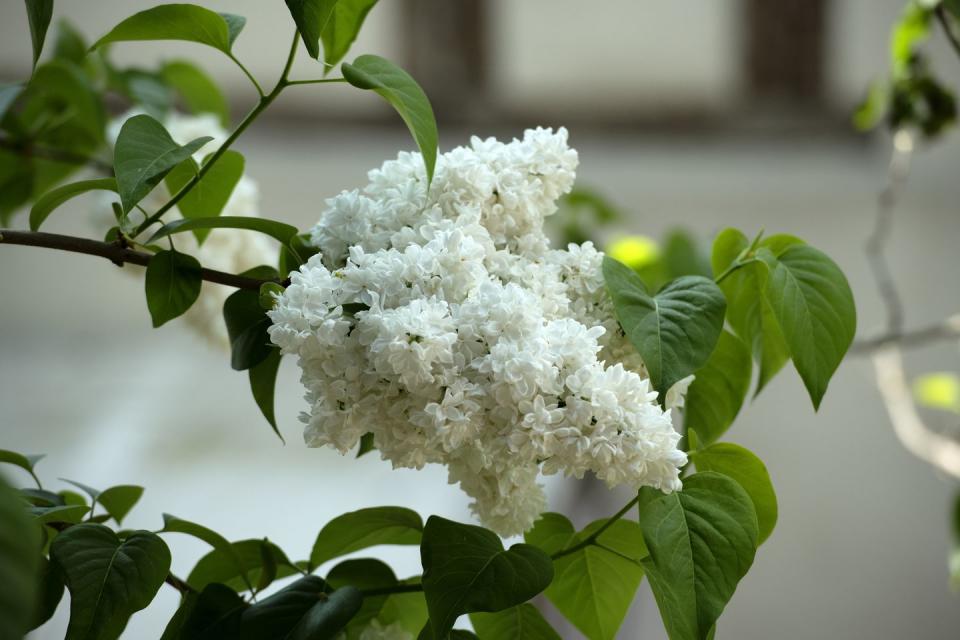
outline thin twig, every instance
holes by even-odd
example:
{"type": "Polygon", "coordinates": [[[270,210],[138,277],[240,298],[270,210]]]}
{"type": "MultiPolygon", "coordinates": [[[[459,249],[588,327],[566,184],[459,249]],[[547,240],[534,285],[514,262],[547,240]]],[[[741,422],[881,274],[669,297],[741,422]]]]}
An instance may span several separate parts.
{"type": "Polygon", "coordinates": [[[913,330],[896,333],[885,333],[876,337],[855,342],[851,348],[851,354],[865,354],[870,353],[887,345],[896,343],[901,348],[921,347],[939,341],[960,339],[960,314],[956,314],[939,323],[913,330]]]}
{"type": "MultiPolygon", "coordinates": [[[[131,249],[119,243],[110,243],[77,237],[50,233],[0,229],[0,245],[5,244],[39,247],[97,256],[105,258],[117,265],[132,264],[146,267],[153,255],[131,249]]],[[[269,282],[281,282],[276,280],[262,280],[201,267],[201,279],[210,282],[243,289],[259,290],[262,285],[269,282]]]]}
{"type": "Polygon", "coordinates": [[[423,591],[423,587],[421,583],[417,583],[413,584],[401,584],[389,587],[361,590],[362,597],[370,597],[382,595],[386,595],[400,593],[406,593],[419,592],[423,591]]]}
{"type": "Polygon", "coordinates": [[[164,582],[177,590],[182,594],[185,595],[189,593],[196,593],[196,590],[184,580],[171,573],[168,573],[164,581],[164,582]]]}
{"type": "Polygon", "coordinates": [[[939,4],[934,11],[937,18],[940,23],[947,38],[955,52],[960,57],[960,44],[954,31],[950,24],[950,20],[947,15],[943,4],[939,4]]]}

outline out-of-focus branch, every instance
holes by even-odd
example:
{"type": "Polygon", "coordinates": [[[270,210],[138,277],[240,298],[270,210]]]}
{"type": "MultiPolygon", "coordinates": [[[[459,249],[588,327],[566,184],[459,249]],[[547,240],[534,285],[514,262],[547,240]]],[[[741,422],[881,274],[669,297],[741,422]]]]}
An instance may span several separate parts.
{"type": "Polygon", "coordinates": [[[960,56],[960,42],[955,34],[946,10],[942,3],[935,8],[934,12],[949,42],[957,55],[960,56]]]}
{"type": "Polygon", "coordinates": [[[4,137],[0,137],[0,148],[24,157],[34,157],[52,161],[78,165],[87,165],[99,172],[109,175],[113,175],[113,166],[97,158],[76,153],[69,151],[35,143],[27,144],[18,144],[4,137]]]}
{"type": "Polygon", "coordinates": [[[901,348],[908,348],[924,346],[936,342],[944,340],[960,340],[960,314],[956,314],[939,323],[913,330],[907,330],[897,333],[887,333],[868,339],[856,341],[850,349],[851,354],[868,354],[880,348],[894,343],[901,348]]]}

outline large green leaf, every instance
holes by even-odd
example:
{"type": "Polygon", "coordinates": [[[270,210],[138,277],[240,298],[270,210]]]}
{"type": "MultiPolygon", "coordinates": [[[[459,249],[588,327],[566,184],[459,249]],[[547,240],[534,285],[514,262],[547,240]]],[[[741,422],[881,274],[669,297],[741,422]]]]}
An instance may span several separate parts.
{"type": "Polygon", "coordinates": [[[687,392],[684,408],[684,422],[686,430],[695,430],[703,443],[708,444],[718,439],[729,427],[736,417],[749,390],[752,377],[752,361],[749,347],[738,337],[727,331],[723,331],[707,363],[695,372],[695,378],[687,392]]]}
{"type": "Polygon", "coordinates": [[[762,544],[774,530],[778,515],[778,508],[776,494],[768,472],[763,462],[754,454],[745,448],[731,443],[716,443],[691,453],[691,458],[698,471],[711,471],[720,473],[733,479],[745,490],[753,503],[758,523],[758,544],[762,544]]]}
{"type": "Polygon", "coordinates": [[[337,64],[344,57],[355,40],[369,11],[373,8],[378,0],[340,0],[334,3],[333,11],[322,30],[320,34],[323,43],[324,59],[326,65],[325,72],[337,64]]]}
{"type": "Polygon", "coordinates": [[[163,126],[153,118],[147,115],[136,115],[125,121],[120,130],[114,151],[114,165],[123,210],[126,214],[155,187],[169,171],[189,157],[213,138],[209,137],[198,138],[183,146],[177,144],[163,126]]]}
{"type": "Polygon", "coordinates": [[[736,481],[715,472],[700,472],[685,479],[683,491],[666,494],[645,486],[639,492],[639,523],[650,555],[642,560],[670,640],[705,640],[734,592],[739,581],[752,565],[757,545],[758,528],[756,515],[750,498],[736,481]]]}
{"type": "Polygon", "coordinates": [[[37,597],[39,579],[41,542],[38,529],[24,510],[23,501],[6,484],[0,476],[0,638],[14,640],[21,638],[31,626],[37,597]]]}
{"type": "MultiPolygon", "coordinates": [[[[600,545],[590,545],[576,552],[559,557],[554,561],[555,577],[545,594],[561,613],[591,640],[613,640],[628,611],[644,573],[640,560],[648,555],[638,523],[628,520],[618,520],[599,536],[596,542],[600,545]]],[[[607,520],[598,520],[573,536],[565,546],[577,544],[598,530],[607,520]]]]}
{"type": "Polygon", "coordinates": [[[268,550],[276,565],[275,579],[286,577],[299,572],[283,551],[274,543],[260,539],[248,539],[231,543],[231,551],[227,552],[222,548],[215,548],[202,557],[187,576],[186,580],[194,589],[201,591],[208,585],[214,583],[222,583],[238,591],[246,590],[250,588],[244,581],[242,567],[247,568],[252,584],[259,584],[263,576],[265,561],[264,547],[268,550]]]}
{"type": "Polygon", "coordinates": [[[195,114],[211,113],[217,116],[222,126],[227,127],[230,120],[229,107],[226,99],[215,82],[206,73],[189,61],[183,60],[173,60],[165,63],[161,69],[160,74],[164,81],[178,92],[187,108],[195,114]]]}
{"type": "Polygon", "coordinates": [[[319,42],[321,34],[333,14],[334,9],[340,0],[286,0],[286,4],[309,55],[315,59],[319,58],[320,51],[319,42]]]}
{"type": "MultiPolygon", "coordinates": [[[[236,370],[247,370],[258,365],[268,359],[275,349],[270,340],[267,330],[272,323],[259,303],[259,292],[251,290],[238,290],[229,296],[224,304],[223,314],[231,346],[231,367],[236,370]]],[[[265,278],[277,278],[277,272],[269,267],[259,267],[242,274],[250,277],[265,278]]]]}
{"type": "Polygon", "coordinates": [[[47,32],[52,16],[54,5],[53,0],[25,0],[26,7],[33,50],[33,64],[35,67],[43,48],[47,32]]]}
{"type": "Polygon", "coordinates": [[[238,636],[243,640],[256,640],[262,638],[283,638],[287,640],[318,640],[334,638],[360,610],[363,599],[358,589],[348,586],[329,593],[330,587],[325,581],[316,576],[306,576],[244,610],[241,616],[242,633],[238,636]]]}
{"type": "MultiPolygon", "coordinates": [[[[245,163],[244,157],[239,152],[227,150],[210,168],[200,181],[178,201],[177,206],[184,218],[191,219],[213,217],[220,215],[243,174],[245,163]]],[[[199,168],[193,158],[187,158],[167,174],[165,182],[171,194],[175,194],[197,175],[199,168]]],[[[210,232],[210,228],[197,228],[192,231],[201,245],[210,232]]],[[[208,156],[203,162],[208,163],[212,157],[208,156]]]]}
{"type": "Polygon", "coordinates": [[[37,462],[46,456],[42,454],[34,455],[26,455],[13,451],[0,449],[0,463],[5,463],[12,464],[28,472],[32,477],[36,479],[34,468],[37,462]]]}
{"type": "Polygon", "coordinates": [[[325,640],[329,638],[335,638],[340,631],[344,629],[349,622],[360,609],[363,599],[360,591],[352,587],[344,587],[335,591],[327,598],[313,605],[304,615],[297,626],[293,628],[288,636],[289,640],[325,640]]]}
{"type": "Polygon", "coordinates": [[[669,283],[654,296],[650,296],[638,275],[628,267],[606,255],[602,264],[607,290],[612,299],[620,325],[643,359],[650,376],[651,383],[662,399],[674,383],[693,373],[706,363],[716,344],[723,326],[726,304],[723,293],[712,280],[699,276],[683,276],[669,283]]]}
{"type": "Polygon", "coordinates": [[[263,415],[279,438],[284,441],[276,422],[274,402],[276,381],[282,356],[279,349],[273,349],[267,357],[258,364],[248,369],[248,376],[252,394],[257,405],[263,415]]]}
{"type": "Polygon", "coordinates": [[[199,594],[191,592],[187,594],[162,635],[160,640],[236,640],[241,637],[241,616],[248,605],[236,592],[222,584],[213,583],[206,586],[199,594]]]}
{"type": "Polygon", "coordinates": [[[145,288],[147,304],[155,328],[185,313],[199,297],[202,283],[201,264],[192,256],[172,250],[162,250],[153,255],[148,263],[145,276],[145,288]]]}
{"type": "Polygon", "coordinates": [[[426,169],[427,185],[432,181],[436,160],[438,144],[438,134],[435,118],[429,100],[421,88],[410,75],[386,59],[373,55],[364,55],[358,57],[352,64],[342,63],[343,77],[352,85],[362,89],[374,91],[387,101],[396,110],[408,127],[422,154],[426,169]]]}
{"type": "Polygon", "coordinates": [[[424,528],[421,549],[423,572],[422,583],[430,618],[428,627],[434,639],[445,639],[459,616],[466,613],[500,611],[521,604],[544,590],[553,579],[554,571],[551,558],[537,547],[527,544],[515,544],[506,551],[497,535],[482,527],[462,524],[431,515],[424,528]]]}
{"type": "MultiPolygon", "coordinates": [[[[759,375],[756,392],[759,393],[780,370],[790,357],[789,349],[766,295],[766,288],[770,273],[765,265],[758,261],[740,267],[728,275],[719,285],[727,298],[727,321],[736,333],[750,347],[752,355],[759,365],[759,375]]],[[[737,229],[725,229],[715,239],[711,261],[716,277],[725,272],[750,245],[749,240],[737,229]]]]}
{"type": "Polygon", "coordinates": [[[423,526],[421,518],[415,511],[400,507],[373,507],[346,513],[333,519],[322,528],[317,537],[310,555],[310,566],[314,568],[331,559],[359,550],[382,544],[399,545],[420,545],[423,526]]]}
{"type": "Polygon", "coordinates": [[[483,640],[508,640],[513,639],[536,640],[562,640],[559,635],[544,618],[538,609],[529,603],[525,603],[516,607],[493,613],[472,613],[470,618],[475,630],[483,640]]]}
{"type": "Polygon", "coordinates": [[[819,407],[830,380],[852,342],[856,329],[856,311],[852,292],[844,274],[830,258],[818,250],[806,245],[791,245],[781,252],[777,252],[767,285],[767,294],[773,313],[781,328],[795,366],[807,389],[815,408],[819,407]]]}
{"type": "Polygon", "coordinates": [[[51,213],[62,204],[76,196],[90,191],[97,190],[117,191],[117,181],[113,178],[101,178],[81,181],[61,186],[48,192],[38,199],[31,209],[29,221],[31,230],[37,231],[51,213]]]}
{"type": "MultiPolygon", "coordinates": [[[[350,586],[363,590],[381,589],[395,587],[398,583],[396,576],[390,567],[381,561],[372,558],[347,559],[334,567],[327,573],[326,580],[333,589],[338,589],[350,586]]],[[[350,621],[346,631],[348,638],[358,637],[364,628],[377,616],[387,600],[387,595],[365,596],[361,608],[350,621]]]]}
{"type": "Polygon", "coordinates": [[[195,42],[213,47],[229,55],[232,44],[243,24],[242,19],[238,21],[236,16],[223,15],[202,7],[190,4],[164,4],[139,12],[117,24],[111,31],[99,39],[91,48],[95,49],[109,43],[128,41],[175,40],[195,42]]]}
{"type": "Polygon", "coordinates": [[[250,588],[250,583],[247,568],[242,558],[230,542],[220,534],[202,525],[167,514],[163,514],[164,526],[161,532],[166,533],[182,533],[202,540],[221,553],[232,561],[238,573],[243,579],[245,584],[250,588]]]}
{"type": "Polygon", "coordinates": [[[287,244],[297,233],[297,229],[289,224],[263,218],[244,216],[220,216],[218,217],[204,217],[176,220],[166,224],[151,236],[147,243],[152,243],[159,239],[173,234],[191,231],[224,228],[243,229],[262,233],[271,236],[282,243],[287,244]]]}
{"type": "Polygon", "coordinates": [[[69,528],[58,535],[51,546],[51,556],[62,572],[71,597],[70,620],[65,640],[113,640],[119,637],[132,614],[148,606],[164,582],[170,567],[170,553],[165,543],[155,534],[145,531],[136,531],[121,541],[113,531],[99,524],[81,524],[69,528]]]}
{"type": "Polygon", "coordinates": [[[117,523],[120,526],[122,521],[141,497],[144,491],[143,487],[134,485],[117,485],[104,490],[98,495],[98,502],[117,523]]]}

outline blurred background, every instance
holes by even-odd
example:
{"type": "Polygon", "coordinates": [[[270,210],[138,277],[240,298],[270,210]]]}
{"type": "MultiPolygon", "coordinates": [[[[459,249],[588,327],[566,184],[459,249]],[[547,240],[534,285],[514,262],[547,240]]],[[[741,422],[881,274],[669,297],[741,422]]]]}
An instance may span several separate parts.
{"type": "MultiPolygon", "coordinates": [[[[704,246],[724,226],[798,234],[836,259],[850,279],[858,303],[860,335],[870,337],[882,329],[883,311],[863,253],[889,157],[890,141],[883,133],[868,137],[853,132],[849,116],[870,81],[888,68],[888,30],[903,6],[902,0],[693,0],[672,3],[613,0],[589,5],[571,0],[380,0],[347,59],[364,52],[385,55],[410,71],[431,97],[440,125],[442,151],[464,143],[473,135],[520,136],[526,126],[566,126],[581,158],[578,184],[605,194],[624,215],[616,226],[596,231],[599,240],[630,232],[659,238],[675,227],[689,228],[704,246]]],[[[285,446],[274,436],[253,405],[245,375],[229,370],[228,357],[177,321],[151,330],[138,270],[76,255],[7,246],[0,248],[0,447],[47,455],[38,472],[55,487],[57,475],[101,487],[129,482],[148,488],[126,525],[157,530],[162,511],[207,524],[231,539],[268,536],[296,559],[306,556],[322,523],[347,510],[390,503],[468,521],[467,499],[437,467],[422,472],[394,471],[374,455],[357,460],[303,447],[297,415],[305,407],[294,361],[283,362],[276,406],[285,446]]],[[[853,356],[841,366],[818,414],[814,414],[797,374],[788,369],[744,409],[727,438],[751,449],[767,463],[779,495],[781,520],[719,622],[718,638],[936,639],[960,634],[960,596],[948,588],[949,510],[956,485],[904,451],[892,432],[867,358],[853,356]]],[[[237,144],[260,188],[262,214],[306,229],[318,219],[325,198],[365,183],[366,171],[413,145],[401,123],[374,95],[337,84],[291,88],[237,144]]],[[[889,256],[904,298],[908,326],[924,326],[958,310],[960,140],[950,135],[934,146],[920,148],[896,215],[889,256]]],[[[266,85],[280,72],[294,25],[281,1],[234,0],[203,4],[249,18],[234,52],[266,85]]],[[[220,81],[237,116],[249,109],[256,97],[238,70],[218,52],[198,45],[161,42],[117,44],[114,59],[149,66],[167,58],[190,57],[220,81]]],[[[22,3],[0,5],[0,81],[22,80],[30,75],[30,42],[22,3]]],[[[140,0],[58,3],[54,18],[66,17],[91,41],[137,10],[156,3],[140,0]]],[[[551,479],[550,508],[571,514],[579,527],[616,509],[626,498],[551,479]]],[[[619,637],[655,640],[666,638],[652,596],[644,585],[619,637]]],[[[150,609],[134,616],[124,638],[156,638],[176,604],[176,593],[166,588],[150,609]]],[[[947,343],[910,351],[910,370],[957,370],[957,344],[947,343]]],[[[52,222],[49,230],[91,236],[91,199],[77,199],[52,222]]],[[[174,553],[174,572],[184,575],[207,549],[194,539],[166,535],[174,553]]],[[[960,87],[960,63],[939,37],[931,52],[947,85],[960,87]]],[[[415,548],[384,551],[401,576],[420,572],[415,548]]],[[[33,637],[62,638],[67,612],[63,605],[53,622],[33,637]]],[[[301,52],[292,76],[317,77],[321,67],[301,52]]]]}

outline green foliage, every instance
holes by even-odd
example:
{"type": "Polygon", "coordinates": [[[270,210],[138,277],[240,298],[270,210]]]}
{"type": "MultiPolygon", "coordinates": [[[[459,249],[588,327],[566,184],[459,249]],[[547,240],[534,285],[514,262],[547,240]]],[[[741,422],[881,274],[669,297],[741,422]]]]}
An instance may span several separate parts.
{"type": "Polygon", "coordinates": [[[52,16],[54,3],[53,0],[25,0],[26,7],[33,51],[33,64],[35,67],[42,51],[45,41],[46,35],[52,16]]]}
{"type": "Polygon", "coordinates": [[[777,499],[771,479],[764,463],[754,454],[745,448],[731,443],[716,443],[691,452],[691,459],[698,471],[710,471],[722,474],[735,480],[745,491],[753,503],[758,525],[758,545],[763,543],[770,535],[775,527],[778,515],[777,499]]]}
{"type": "Polygon", "coordinates": [[[186,60],[175,60],[164,63],[160,71],[160,76],[166,84],[176,90],[181,97],[185,106],[195,114],[211,113],[217,116],[222,126],[228,126],[230,119],[229,107],[227,102],[216,83],[203,71],[197,66],[186,60]]]}
{"type": "Polygon", "coordinates": [[[245,19],[227,14],[220,14],[196,5],[186,4],[165,4],[139,12],[121,22],[94,44],[91,49],[96,49],[110,43],[130,41],[172,40],[189,41],[211,46],[229,55],[233,43],[243,26],[245,19]]]}
{"type": "Polygon", "coordinates": [[[0,476],[0,640],[18,640],[31,626],[38,593],[39,551],[41,547],[38,529],[23,510],[20,500],[0,476]]]}
{"type": "Polygon", "coordinates": [[[705,640],[734,592],[738,582],[753,564],[759,528],[751,499],[736,481],[717,473],[701,472],[685,479],[682,491],[667,495],[646,486],[640,490],[639,521],[649,554],[642,562],[671,640],[705,640]]]}
{"type": "Polygon", "coordinates": [[[161,533],[182,533],[200,539],[231,560],[235,568],[247,587],[252,589],[246,565],[234,546],[220,534],[202,525],[167,514],[163,514],[164,526],[161,533]]]}
{"type": "Polygon", "coordinates": [[[356,551],[382,544],[399,545],[420,545],[422,532],[424,528],[419,514],[409,509],[398,507],[374,507],[362,509],[344,514],[332,520],[321,529],[311,551],[309,564],[311,568],[315,568],[329,560],[356,551]]]}
{"type": "Polygon", "coordinates": [[[99,494],[97,501],[106,511],[109,515],[118,525],[122,525],[122,521],[139,500],[141,498],[144,491],[143,487],[132,485],[118,485],[108,488],[99,494]]]}
{"type": "Polygon", "coordinates": [[[121,541],[113,531],[99,524],[81,524],[69,528],[58,535],[51,546],[51,557],[62,573],[71,596],[71,611],[66,640],[96,639],[112,640],[120,636],[131,615],[147,606],[163,583],[170,567],[170,553],[165,543],[155,534],[145,531],[136,531],[121,541]]]}
{"type": "Polygon", "coordinates": [[[285,244],[289,242],[291,238],[297,234],[297,229],[289,224],[267,219],[248,216],[221,216],[217,217],[201,217],[176,220],[166,224],[158,230],[148,239],[147,244],[152,243],[164,237],[171,235],[188,231],[206,230],[223,228],[242,229],[262,233],[271,237],[285,244]]]}
{"type": "Polygon", "coordinates": [[[643,359],[648,371],[652,385],[659,393],[662,401],[673,384],[694,372],[706,363],[714,348],[722,329],[726,304],[722,292],[712,280],[699,276],[683,276],[669,283],[655,295],[651,297],[637,274],[623,264],[604,256],[603,271],[608,293],[612,298],[620,326],[643,359]]]}
{"type": "Polygon", "coordinates": [[[40,482],[35,474],[34,467],[45,455],[26,455],[13,451],[0,449],[0,463],[6,463],[14,465],[28,472],[40,487],[40,482]]]}
{"type": "Polygon", "coordinates": [[[353,86],[377,93],[395,109],[406,124],[414,138],[422,154],[426,169],[427,185],[431,183],[435,167],[438,144],[438,134],[435,118],[429,100],[415,80],[407,73],[386,59],[372,55],[363,55],[354,60],[353,64],[342,63],[343,77],[353,86]]]}
{"type": "Polygon", "coordinates": [[[527,603],[495,613],[474,613],[470,615],[470,619],[480,638],[486,640],[511,639],[538,640],[561,640],[560,636],[549,624],[537,608],[530,604],[527,603]]]}
{"type": "Polygon", "coordinates": [[[145,279],[145,288],[147,304],[155,328],[181,315],[189,309],[199,296],[202,284],[200,263],[192,256],[172,250],[158,251],[152,256],[146,270],[145,279]]]}
{"type": "MultiPolygon", "coordinates": [[[[258,291],[241,289],[230,295],[224,303],[223,314],[231,346],[231,366],[236,370],[248,370],[265,361],[275,349],[271,344],[267,330],[270,325],[270,319],[260,304],[258,291]]],[[[267,279],[277,277],[276,271],[269,267],[259,267],[242,274],[251,277],[267,279]]]]}
{"type": "Polygon", "coordinates": [[[282,356],[279,349],[272,349],[265,359],[248,369],[248,374],[251,391],[255,401],[262,414],[271,426],[278,437],[283,441],[283,437],[278,428],[275,416],[274,399],[277,375],[282,356]]]}
{"type": "MultiPolygon", "coordinates": [[[[331,588],[338,589],[351,586],[363,590],[382,590],[394,587],[399,583],[391,568],[379,560],[368,558],[345,560],[328,571],[326,579],[331,588]]],[[[364,597],[361,608],[350,621],[346,630],[348,638],[358,637],[365,626],[378,615],[388,596],[384,594],[364,597]]]]}
{"type": "Polygon", "coordinates": [[[249,590],[251,585],[244,581],[244,572],[241,567],[246,568],[252,584],[256,584],[260,591],[259,585],[267,580],[263,576],[273,573],[272,580],[284,578],[299,572],[280,547],[269,541],[261,539],[248,539],[231,543],[231,551],[227,552],[222,548],[215,548],[200,559],[186,579],[187,583],[198,591],[202,591],[208,584],[221,583],[237,591],[249,590]],[[275,568],[271,569],[271,563],[275,568]]]}
{"type": "MultiPolygon", "coordinates": [[[[178,201],[177,206],[185,219],[197,219],[220,216],[244,171],[245,159],[239,152],[228,150],[211,166],[202,179],[178,201]]],[[[171,193],[175,194],[185,187],[197,174],[200,169],[192,157],[186,159],[170,171],[165,178],[165,183],[171,193]]],[[[193,233],[201,245],[210,232],[209,228],[194,228],[193,233]]],[[[209,154],[204,160],[204,165],[212,160],[209,154]]],[[[251,220],[264,220],[250,217],[251,220]]]]}
{"type": "Polygon", "coordinates": [[[431,515],[424,528],[421,549],[421,560],[424,571],[422,581],[429,614],[429,636],[438,640],[446,637],[458,617],[464,613],[501,611],[522,603],[544,590],[553,578],[554,571],[550,557],[538,548],[528,544],[515,544],[506,551],[501,541],[494,533],[484,528],[455,522],[431,515]]]}
{"type": "Polygon", "coordinates": [[[17,83],[11,83],[7,84],[0,84],[0,121],[12,105],[13,105],[24,89],[24,85],[17,83]]]}
{"type": "MultiPolygon", "coordinates": [[[[40,556],[40,568],[37,573],[39,577],[37,591],[31,621],[29,627],[32,630],[41,626],[53,616],[63,596],[65,588],[63,578],[58,567],[45,556],[40,556]]],[[[1,631],[0,637],[6,637],[1,631]]],[[[1,615],[0,619],[6,619],[1,615]]]]}
{"type": "Polygon", "coordinates": [[[320,49],[320,36],[331,17],[336,6],[340,0],[286,0],[286,4],[301,36],[302,41],[310,56],[315,59],[319,59],[320,49]]]}
{"type": "Polygon", "coordinates": [[[960,493],[954,499],[953,505],[950,516],[951,540],[951,550],[948,564],[950,583],[954,589],[960,589],[960,493]]]}
{"type": "Polygon", "coordinates": [[[749,390],[752,375],[752,363],[750,349],[741,339],[728,331],[724,330],[706,364],[695,372],[695,379],[689,388],[685,400],[684,419],[685,431],[694,430],[706,445],[720,438],[734,421],[749,390]]]}
{"type": "Polygon", "coordinates": [[[374,6],[378,0],[340,0],[333,3],[332,11],[320,33],[324,51],[325,72],[342,60],[355,40],[367,15],[374,6]]]}
{"type": "Polygon", "coordinates": [[[83,505],[57,505],[55,506],[33,506],[28,509],[34,517],[35,524],[61,523],[70,523],[74,524],[79,523],[84,516],[91,511],[90,507],[83,505]]]}
{"type": "Polygon", "coordinates": [[[114,163],[120,197],[124,213],[128,213],[138,203],[176,166],[192,155],[213,138],[207,137],[198,138],[182,146],[176,143],[163,126],[153,118],[147,115],[136,115],[125,121],[120,130],[114,150],[114,163]]]}
{"type": "Polygon", "coordinates": [[[30,228],[35,231],[39,229],[42,224],[51,213],[62,204],[76,196],[94,190],[103,190],[116,192],[118,188],[115,178],[103,178],[80,181],[62,186],[49,191],[36,201],[30,212],[30,228]]]}
{"type": "Polygon", "coordinates": [[[581,543],[607,524],[607,519],[595,521],[578,533],[564,517],[557,514],[544,514],[551,517],[541,519],[527,535],[526,540],[555,555],[554,565],[555,577],[544,594],[589,640],[612,640],[623,622],[644,574],[640,560],[648,555],[638,523],[628,520],[616,520],[594,542],[572,553],[558,554],[561,550],[581,543]],[[564,535],[567,540],[559,544],[564,535]]]}
{"type": "MultiPolygon", "coordinates": [[[[397,592],[389,595],[383,604],[376,618],[383,625],[398,624],[407,632],[415,636],[423,629],[427,622],[428,616],[426,601],[422,592],[397,592]]],[[[401,581],[401,585],[419,584],[419,576],[405,581],[401,581]]]]}

